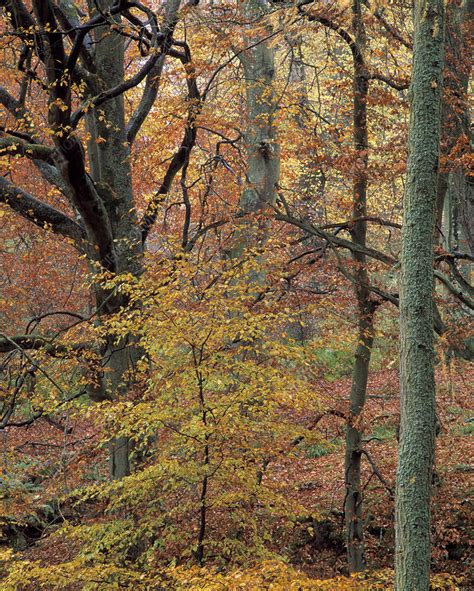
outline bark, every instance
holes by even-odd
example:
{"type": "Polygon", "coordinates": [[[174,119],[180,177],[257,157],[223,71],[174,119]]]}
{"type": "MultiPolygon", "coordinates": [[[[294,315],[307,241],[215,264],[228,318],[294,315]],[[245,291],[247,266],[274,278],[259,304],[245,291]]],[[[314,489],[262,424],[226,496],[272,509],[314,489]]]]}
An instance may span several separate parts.
{"type": "Polygon", "coordinates": [[[41,201],[27,192],[11,183],[3,177],[0,177],[0,201],[8,204],[11,209],[29,220],[36,225],[42,228],[48,227],[54,232],[60,235],[72,239],[77,245],[81,244],[85,237],[85,232],[83,227],[65,214],[52,206],[41,201]]]}
{"type": "Polygon", "coordinates": [[[400,310],[400,347],[401,420],[396,492],[396,590],[401,591],[427,591],[429,587],[430,557],[430,503],[435,434],[435,401],[433,323],[433,249],[437,185],[440,145],[441,98],[444,43],[444,0],[417,0],[414,14],[414,51],[411,90],[411,107],[407,180],[402,238],[400,310]]]}
{"type": "MultiPolygon", "coordinates": [[[[275,76],[275,50],[268,42],[262,41],[242,54],[241,59],[244,71],[248,121],[245,139],[248,158],[247,185],[243,192],[241,206],[245,212],[254,212],[265,207],[266,203],[271,204],[275,201],[279,178],[279,146],[276,140],[276,129],[274,122],[276,108],[273,84],[275,76]]],[[[259,0],[247,0],[244,9],[245,16],[251,21],[263,14],[264,4],[259,0]]],[[[256,40],[254,34],[246,40],[248,45],[254,44],[256,40]]]]}

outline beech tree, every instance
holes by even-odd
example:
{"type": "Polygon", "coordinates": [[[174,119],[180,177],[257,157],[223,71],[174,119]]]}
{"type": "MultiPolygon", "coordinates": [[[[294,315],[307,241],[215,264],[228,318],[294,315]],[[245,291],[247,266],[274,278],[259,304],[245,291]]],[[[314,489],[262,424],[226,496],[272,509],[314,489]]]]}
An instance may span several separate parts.
{"type": "MultiPolygon", "coordinates": [[[[131,146],[154,104],[165,57],[171,53],[186,64],[190,57],[183,50],[177,51],[172,37],[178,18],[179,0],[169,0],[161,26],[156,16],[146,5],[113,0],[89,1],[87,16],[71,1],[32,1],[32,13],[22,1],[4,0],[0,3],[9,20],[12,51],[21,53],[17,66],[24,79],[17,97],[6,88],[0,88],[0,102],[10,114],[10,124],[4,129],[0,144],[2,149],[32,160],[41,175],[62,194],[70,211],[59,210],[12,183],[5,177],[0,177],[0,199],[21,216],[68,239],[81,254],[86,254],[93,271],[140,275],[145,242],[157,215],[156,201],[168,191],[175,175],[183,165],[193,140],[193,133],[188,129],[182,144],[172,160],[162,183],[141,219],[137,215],[133,192],[130,159],[131,146]],[[48,131],[42,129],[35,115],[35,106],[28,104],[28,87],[37,83],[46,97],[45,116],[48,122],[48,131]],[[131,76],[125,77],[124,66],[126,38],[139,39],[142,62],[131,76]],[[126,122],[123,94],[144,82],[144,87],[138,106],[126,122]],[[79,127],[84,120],[87,132],[85,137],[79,127]]],[[[138,353],[127,340],[114,344],[112,336],[102,352],[103,369],[91,391],[91,398],[99,401],[117,397],[128,388],[126,374],[133,366],[138,353]]],[[[110,442],[110,473],[112,478],[119,478],[130,473],[128,441],[123,440],[110,442]]],[[[126,299],[115,289],[111,292],[96,286],[95,301],[98,318],[114,313],[126,304],[126,299]]],[[[190,79],[191,98],[196,98],[197,89],[190,79]]],[[[28,347],[28,340],[16,339],[28,347]]]]}
{"type": "MultiPolygon", "coordinates": [[[[365,569],[364,542],[364,514],[361,471],[363,453],[363,432],[359,425],[366,401],[370,362],[375,332],[375,314],[377,307],[390,298],[374,289],[368,268],[371,256],[367,253],[369,164],[368,114],[369,86],[371,80],[379,80],[395,90],[403,90],[407,87],[405,82],[375,71],[367,61],[367,37],[363,9],[367,3],[355,0],[351,4],[351,17],[347,27],[340,24],[325,9],[307,14],[303,9],[307,2],[300,3],[300,9],[308,20],[319,23],[337,35],[349,51],[353,69],[352,84],[352,143],[353,154],[351,223],[349,231],[352,243],[347,245],[354,263],[353,269],[338,256],[338,267],[344,276],[350,280],[354,287],[357,310],[357,341],[354,357],[349,408],[347,415],[344,479],[346,492],[344,506],[344,513],[348,568],[352,572],[357,572],[365,569]]],[[[382,17],[382,23],[397,40],[407,43],[382,17]]]]}

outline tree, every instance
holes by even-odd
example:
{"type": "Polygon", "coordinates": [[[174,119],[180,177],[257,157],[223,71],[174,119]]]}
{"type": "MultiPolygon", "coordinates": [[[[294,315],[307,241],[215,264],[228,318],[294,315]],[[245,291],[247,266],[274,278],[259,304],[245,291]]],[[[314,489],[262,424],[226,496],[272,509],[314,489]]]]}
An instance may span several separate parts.
{"type": "MultiPolygon", "coordinates": [[[[271,45],[272,30],[265,21],[266,3],[259,0],[247,0],[242,7],[243,20],[248,23],[244,43],[245,50],[239,53],[239,58],[243,68],[246,105],[246,116],[244,138],[247,156],[247,169],[245,173],[245,186],[239,201],[239,210],[242,215],[249,216],[265,213],[265,209],[274,205],[277,193],[280,170],[280,149],[276,135],[275,119],[277,108],[274,86],[276,74],[275,67],[275,47],[271,45]]],[[[263,236],[257,237],[255,232],[258,228],[259,221],[246,219],[237,234],[231,255],[235,257],[241,256],[245,248],[254,246],[263,236]]]]}
{"type": "MultiPolygon", "coordinates": [[[[384,297],[372,289],[368,265],[370,258],[365,251],[367,245],[368,215],[369,159],[368,106],[369,98],[369,81],[378,79],[397,90],[403,90],[406,84],[375,72],[367,62],[367,36],[362,6],[368,3],[358,0],[351,2],[351,20],[352,34],[323,11],[307,16],[335,32],[344,42],[350,51],[353,71],[352,80],[352,144],[353,154],[352,177],[352,207],[349,231],[354,249],[350,249],[355,269],[348,269],[342,257],[338,257],[338,267],[345,277],[349,279],[354,287],[357,311],[357,341],[352,372],[349,410],[347,417],[344,477],[346,493],[344,507],[348,567],[352,573],[365,569],[362,483],[361,470],[363,451],[363,432],[360,422],[366,401],[369,370],[375,331],[374,318],[377,307],[384,301],[384,297]]],[[[396,35],[396,31],[390,27],[390,35],[396,35]]]]}
{"type": "MultiPolygon", "coordinates": [[[[471,147],[470,114],[468,104],[468,90],[471,67],[470,41],[468,31],[474,12],[474,2],[467,0],[461,3],[448,3],[446,11],[446,51],[443,93],[441,154],[442,164],[438,184],[437,215],[437,226],[444,238],[444,246],[449,251],[474,255],[474,234],[472,209],[474,205],[473,179],[466,162],[471,147]]],[[[450,265],[455,266],[455,260],[450,265]]]]}
{"type": "Polygon", "coordinates": [[[400,312],[401,416],[396,492],[396,588],[400,591],[410,590],[423,591],[429,590],[430,556],[430,506],[436,423],[435,403],[433,327],[433,249],[437,185],[440,149],[442,78],[444,46],[445,8],[442,0],[420,0],[416,3],[414,17],[414,47],[407,183],[404,207],[404,223],[402,239],[400,312]]]}
{"type": "MultiPolygon", "coordinates": [[[[172,49],[172,35],[176,25],[180,0],[170,0],[166,5],[166,12],[161,29],[156,17],[150,9],[139,3],[133,3],[143,20],[130,12],[128,2],[109,0],[88,3],[88,17],[71,1],[52,2],[34,1],[32,14],[22,1],[3,0],[0,4],[5,11],[13,60],[20,51],[16,66],[23,76],[18,99],[6,88],[0,88],[0,102],[9,114],[11,126],[6,127],[0,144],[2,149],[32,160],[44,179],[62,193],[70,212],[64,213],[4,178],[0,178],[0,200],[21,216],[70,240],[79,252],[86,255],[92,270],[140,275],[145,242],[156,217],[156,201],[169,190],[174,177],[188,156],[195,135],[188,129],[182,144],[172,159],[162,184],[142,218],[138,218],[132,185],[131,146],[154,104],[165,57],[172,49]],[[124,79],[125,38],[137,38],[133,31],[137,31],[144,60],[133,75],[124,79]],[[33,104],[27,105],[28,89],[36,83],[46,96],[45,116],[49,125],[47,133],[42,132],[33,104]],[[144,81],[143,93],[135,111],[127,123],[123,95],[144,81]],[[79,126],[85,120],[85,133],[79,126]]],[[[101,374],[91,395],[95,401],[119,397],[128,389],[127,373],[133,366],[139,351],[126,339],[118,343],[111,337],[104,348],[101,374]]],[[[112,439],[110,443],[110,473],[112,478],[120,478],[130,473],[128,441],[112,439]]],[[[126,306],[126,301],[117,289],[111,292],[96,285],[94,292],[98,320],[126,306]]],[[[174,54],[183,62],[190,61],[185,52],[174,54]]],[[[195,100],[196,87],[189,76],[189,88],[195,100]]]]}
{"type": "MultiPolygon", "coordinates": [[[[363,410],[366,398],[370,361],[374,336],[374,315],[377,305],[368,287],[369,279],[366,254],[354,253],[355,269],[355,288],[358,311],[358,324],[357,345],[352,376],[350,411],[346,434],[345,479],[346,491],[345,514],[348,566],[351,573],[365,569],[363,535],[363,513],[361,485],[362,434],[357,424],[358,418],[363,410]]],[[[361,10],[361,1],[355,0],[352,5],[354,34],[355,34],[353,55],[354,63],[353,94],[353,136],[356,161],[353,190],[353,217],[355,221],[351,230],[351,236],[354,242],[366,247],[367,223],[364,219],[367,215],[367,195],[369,146],[368,142],[367,107],[369,88],[368,74],[364,58],[366,47],[366,36],[361,10]]]]}

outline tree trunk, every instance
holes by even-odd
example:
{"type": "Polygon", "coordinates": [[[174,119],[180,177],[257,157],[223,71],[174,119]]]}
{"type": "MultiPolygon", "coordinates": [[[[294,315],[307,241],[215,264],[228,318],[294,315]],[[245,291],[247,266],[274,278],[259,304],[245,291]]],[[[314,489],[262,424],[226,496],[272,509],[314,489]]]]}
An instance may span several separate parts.
{"type": "MultiPolygon", "coordinates": [[[[350,412],[346,434],[345,473],[345,486],[346,492],[344,509],[345,517],[348,568],[350,572],[358,572],[365,568],[363,533],[363,511],[361,487],[361,459],[362,433],[359,419],[365,404],[370,361],[374,336],[374,314],[376,305],[368,288],[369,278],[366,266],[366,256],[361,253],[354,253],[355,272],[353,273],[358,314],[358,342],[355,354],[350,395],[350,412]]],[[[367,215],[367,184],[368,150],[367,105],[369,85],[363,57],[366,41],[359,0],[354,0],[353,5],[353,25],[355,36],[355,42],[361,55],[361,59],[354,59],[353,100],[353,138],[355,154],[355,169],[353,191],[353,217],[356,221],[353,225],[351,232],[352,240],[362,246],[366,245],[367,222],[360,219],[367,215]]]]}
{"type": "Polygon", "coordinates": [[[441,101],[444,42],[444,0],[417,0],[414,14],[414,52],[411,91],[411,107],[407,185],[405,197],[401,260],[400,311],[400,346],[401,420],[396,492],[396,590],[401,591],[428,591],[430,567],[430,503],[435,434],[435,401],[433,321],[433,246],[440,144],[441,101]]]}
{"type": "MultiPolygon", "coordinates": [[[[349,572],[357,572],[363,570],[366,566],[364,554],[363,527],[363,500],[361,490],[361,459],[362,435],[361,426],[358,421],[365,405],[374,329],[373,322],[374,310],[368,299],[369,294],[357,293],[359,311],[358,334],[359,342],[356,349],[352,377],[352,382],[350,396],[350,415],[347,427],[346,436],[345,469],[345,482],[346,494],[344,507],[346,530],[347,558],[349,572]]],[[[357,288],[357,292],[368,291],[361,288],[357,288]]],[[[359,275],[364,273],[360,270],[359,275]]]]}
{"type": "MultiPolygon", "coordinates": [[[[88,114],[88,127],[91,137],[88,147],[91,176],[103,201],[109,218],[114,241],[114,273],[125,273],[140,274],[142,267],[142,246],[133,197],[129,148],[127,138],[123,95],[119,95],[88,114]]],[[[95,30],[95,61],[97,74],[102,90],[116,86],[124,80],[124,37],[111,31],[108,25],[95,30]]],[[[104,358],[104,375],[100,397],[113,400],[126,394],[129,385],[127,373],[132,369],[138,353],[132,343],[122,341],[119,347],[115,342],[115,335],[110,335],[104,358]]],[[[130,445],[128,439],[120,436],[109,441],[109,472],[112,479],[122,478],[130,473],[130,445]]],[[[126,303],[124,296],[115,296],[99,287],[96,291],[96,303],[102,317],[118,312],[126,303]]],[[[101,0],[98,4],[103,11],[107,11],[114,2],[110,0],[101,0]]],[[[101,266],[108,268],[107,261],[100,260],[101,266]]]]}
{"type": "MultiPolygon", "coordinates": [[[[273,86],[275,74],[275,49],[262,38],[270,33],[269,29],[250,32],[243,41],[249,49],[241,53],[240,60],[244,70],[247,114],[245,141],[247,156],[247,171],[246,185],[241,196],[239,206],[241,214],[255,214],[266,209],[266,205],[275,203],[279,181],[280,163],[280,151],[274,121],[275,112],[277,108],[273,86]]],[[[258,240],[258,226],[251,220],[250,225],[244,222],[245,228],[238,230],[232,249],[232,256],[239,257],[245,248],[258,240]]],[[[257,22],[265,13],[265,3],[261,0],[246,0],[243,9],[244,18],[254,27],[257,22]]]]}
{"type": "Polygon", "coordinates": [[[454,2],[448,4],[446,10],[446,48],[443,93],[441,153],[447,160],[438,178],[437,219],[437,229],[441,230],[445,248],[451,251],[460,251],[474,255],[474,178],[465,168],[459,165],[459,156],[463,153],[469,153],[471,146],[471,128],[468,91],[471,63],[470,45],[468,28],[474,12],[474,0],[464,0],[461,6],[454,2]],[[451,153],[456,147],[456,154],[451,153]]]}

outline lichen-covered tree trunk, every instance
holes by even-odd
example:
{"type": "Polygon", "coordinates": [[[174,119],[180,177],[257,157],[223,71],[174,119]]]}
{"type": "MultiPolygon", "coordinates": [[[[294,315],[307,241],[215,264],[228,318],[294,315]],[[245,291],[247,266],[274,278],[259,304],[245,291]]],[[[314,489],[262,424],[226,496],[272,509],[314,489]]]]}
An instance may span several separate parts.
{"type": "MultiPolygon", "coordinates": [[[[370,362],[374,335],[374,320],[375,304],[368,289],[369,279],[366,256],[358,251],[353,254],[355,269],[353,273],[358,316],[357,343],[352,374],[349,417],[346,432],[345,473],[345,484],[346,492],[344,508],[348,567],[350,572],[358,572],[365,568],[363,532],[363,511],[361,485],[362,432],[358,421],[365,405],[370,362]]],[[[351,232],[352,240],[362,246],[366,245],[367,222],[363,219],[367,214],[367,186],[368,148],[367,105],[369,85],[363,55],[365,47],[365,32],[359,0],[353,0],[353,25],[356,43],[360,57],[355,56],[354,63],[353,94],[353,138],[356,162],[353,189],[353,216],[354,222],[351,232]]]]}
{"type": "Polygon", "coordinates": [[[414,15],[414,45],[407,181],[402,239],[400,303],[400,347],[401,418],[396,493],[396,591],[427,591],[429,587],[430,557],[430,503],[435,434],[435,399],[433,325],[433,248],[440,140],[442,73],[444,49],[444,0],[417,0],[414,15]]]}

